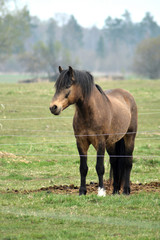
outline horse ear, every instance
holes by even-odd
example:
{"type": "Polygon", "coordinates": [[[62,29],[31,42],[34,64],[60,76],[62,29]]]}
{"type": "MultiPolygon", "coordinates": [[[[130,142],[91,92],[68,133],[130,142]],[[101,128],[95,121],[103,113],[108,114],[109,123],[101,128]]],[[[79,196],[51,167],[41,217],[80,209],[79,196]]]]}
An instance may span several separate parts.
{"type": "Polygon", "coordinates": [[[71,76],[72,81],[76,80],[74,78],[74,72],[71,66],[69,66],[69,72],[71,76]]]}
{"type": "Polygon", "coordinates": [[[63,70],[61,66],[59,66],[59,72],[60,74],[63,70]]]}

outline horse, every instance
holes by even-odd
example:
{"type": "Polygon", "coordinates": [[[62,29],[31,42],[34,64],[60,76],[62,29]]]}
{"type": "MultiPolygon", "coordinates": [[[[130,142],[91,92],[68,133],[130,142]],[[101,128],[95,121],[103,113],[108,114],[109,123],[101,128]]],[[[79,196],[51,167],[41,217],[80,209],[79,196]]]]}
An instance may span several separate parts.
{"type": "Polygon", "coordinates": [[[127,91],[119,88],[106,91],[103,91],[101,87],[95,84],[93,76],[88,72],[73,69],[70,65],[68,69],[64,70],[59,65],[59,72],[60,74],[55,83],[55,93],[50,104],[50,110],[52,114],[57,115],[61,114],[61,112],[69,106],[75,103],[75,112],[73,122],[74,135],[75,135],[77,147],[80,158],[80,182],[79,195],[86,195],[87,191],[86,186],[86,178],[88,170],[87,159],[87,152],[91,143],[97,152],[96,165],[96,169],[99,181],[98,190],[98,196],[105,196],[106,192],[104,188],[103,178],[105,170],[104,167],[104,160],[105,150],[107,151],[110,161],[110,172],[113,178],[113,194],[119,194],[122,186],[123,186],[123,194],[130,195],[130,175],[132,167],[134,146],[137,129],[137,107],[133,96],[127,91]]]}

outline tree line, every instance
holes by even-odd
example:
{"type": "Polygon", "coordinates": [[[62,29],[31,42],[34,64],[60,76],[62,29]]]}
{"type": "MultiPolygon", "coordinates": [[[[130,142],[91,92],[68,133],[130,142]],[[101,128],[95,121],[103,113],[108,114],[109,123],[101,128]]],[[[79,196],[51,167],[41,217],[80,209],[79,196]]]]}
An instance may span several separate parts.
{"type": "Polygon", "coordinates": [[[8,6],[9,0],[0,0],[0,71],[17,71],[22,72],[26,71],[36,73],[46,72],[51,79],[57,72],[57,66],[62,65],[64,68],[71,64],[75,68],[108,73],[120,73],[135,72],[150,78],[156,78],[160,77],[160,27],[154,19],[151,13],[147,12],[141,22],[135,23],[132,21],[131,14],[126,10],[120,18],[105,17],[104,27],[100,29],[95,26],[91,28],[85,28],[78,24],[77,19],[73,16],[67,16],[64,14],[60,14],[46,21],[42,21],[36,17],[31,16],[27,8],[25,7],[21,9],[17,8],[11,11],[8,6]]]}

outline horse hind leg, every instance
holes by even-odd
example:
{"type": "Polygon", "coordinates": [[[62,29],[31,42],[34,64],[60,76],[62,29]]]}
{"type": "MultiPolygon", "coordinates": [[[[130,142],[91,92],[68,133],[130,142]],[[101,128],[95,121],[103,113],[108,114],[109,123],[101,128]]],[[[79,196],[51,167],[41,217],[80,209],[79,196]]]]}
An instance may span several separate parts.
{"type": "Polygon", "coordinates": [[[114,154],[116,153],[112,153],[110,157],[110,162],[111,166],[110,173],[110,182],[112,177],[113,177],[113,194],[119,194],[120,187],[119,182],[119,176],[117,164],[117,158],[112,156],[116,155],[114,154]]]}
{"type": "Polygon", "coordinates": [[[124,156],[125,154],[125,145],[123,137],[122,139],[117,142],[114,146],[111,151],[109,151],[110,158],[111,170],[113,174],[113,194],[119,194],[120,189],[124,178],[125,160],[124,156]]]}
{"type": "MultiPolygon", "coordinates": [[[[129,166],[126,166],[124,177],[124,183],[123,190],[123,194],[128,195],[130,194],[130,174],[132,167],[132,163],[131,163],[129,164],[127,165],[129,166]]],[[[131,158],[131,156],[129,161],[131,162],[132,161],[131,158]]]]}
{"type": "Polygon", "coordinates": [[[126,154],[125,163],[124,180],[123,190],[123,194],[129,195],[130,193],[130,175],[132,167],[133,160],[133,156],[134,144],[135,136],[136,134],[134,133],[132,134],[126,134],[124,138],[125,142],[126,154]]]}
{"type": "Polygon", "coordinates": [[[127,134],[120,140],[115,144],[114,149],[113,151],[109,153],[110,157],[111,168],[113,172],[113,194],[119,193],[121,187],[123,184],[123,194],[129,195],[130,193],[130,175],[132,167],[133,156],[132,156],[134,148],[134,144],[135,136],[137,134],[132,133],[134,134],[127,134]]]}

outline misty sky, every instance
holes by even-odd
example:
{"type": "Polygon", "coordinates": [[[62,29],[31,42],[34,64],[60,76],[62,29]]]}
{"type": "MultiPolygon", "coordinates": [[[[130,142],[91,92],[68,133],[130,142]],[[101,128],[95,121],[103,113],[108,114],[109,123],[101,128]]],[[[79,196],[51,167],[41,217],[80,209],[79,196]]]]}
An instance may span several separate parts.
{"type": "Polygon", "coordinates": [[[55,16],[56,13],[65,13],[69,15],[74,15],[80,25],[84,27],[90,27],[94,25],[100,28],[104,26],[104,22],[107,17],[110,16],[114,18],[117,17],[121,17],[125,10],[128,10],[131,14],[132,19],[135,23],[141,21],[144,16],[146,12],[150,12],[153,16],[155,21],[160,25],[160,0],[17,0],[18,4],[21,6],[27,5],[31,15],[34,16],[38,16],[42,20],[46,20],[50,18],[55,16]]]}

